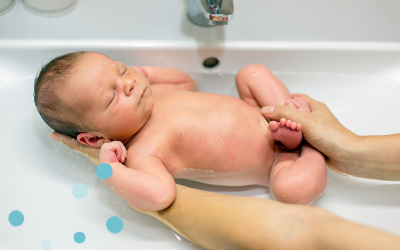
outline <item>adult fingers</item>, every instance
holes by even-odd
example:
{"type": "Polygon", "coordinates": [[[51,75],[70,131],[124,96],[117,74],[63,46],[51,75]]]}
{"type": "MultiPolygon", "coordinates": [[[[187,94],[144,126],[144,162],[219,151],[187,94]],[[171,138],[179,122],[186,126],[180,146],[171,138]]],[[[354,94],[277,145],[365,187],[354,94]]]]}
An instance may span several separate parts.
{"type": "Polygon", "coordinates": [[[82,154],[86,156],[92,161],[96,164],[100,164],[98,162],[99,157],[100,149],[96,148],[92,148],[88,146],[84,145],[80,143],[75,139],[69,136],[64,135],[56,132],[53,132],[49,134],[50,138],[58,142],[62,143],[69,148],[82,154]]]}
{"type": "Polygon", "coordinates": [[[272,119],[277,121],[283,118],[294,121],[301,124],[303,127],[307,127],[307,125],[309,122],[310,118],[310,114],[308,114],[286,105],[282,105],[276,107],[268,106],[261,108],[261,113],[268,118],[272,119]]]}
{"type": "Polygon", "coordinates": [[[72,137],[61,134],[54,131],[48,135],[51,139],[55,140],[55,141],[63,143],[63,144],[72,149],[74,149],[77,147],[78,143],[78,141],[73,138],[72,137]]]}

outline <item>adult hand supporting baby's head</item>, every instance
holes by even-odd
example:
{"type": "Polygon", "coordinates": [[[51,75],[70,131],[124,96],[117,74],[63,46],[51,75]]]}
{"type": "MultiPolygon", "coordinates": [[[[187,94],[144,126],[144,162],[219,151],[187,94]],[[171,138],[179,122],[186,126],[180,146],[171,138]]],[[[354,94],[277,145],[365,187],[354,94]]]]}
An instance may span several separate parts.
{"type": "Polygon", "coordinates": [[[93,148],[80,143],[75,139],[69,136],[64,135],[56,132],[49,133],[49,137],[56,141],[64,144],[65,145],[69,148],[80,153],[81,153],[87,157],[93,162],[97,165],[99,164],[99,160],[100,150],[99,148],[93,148]]]}

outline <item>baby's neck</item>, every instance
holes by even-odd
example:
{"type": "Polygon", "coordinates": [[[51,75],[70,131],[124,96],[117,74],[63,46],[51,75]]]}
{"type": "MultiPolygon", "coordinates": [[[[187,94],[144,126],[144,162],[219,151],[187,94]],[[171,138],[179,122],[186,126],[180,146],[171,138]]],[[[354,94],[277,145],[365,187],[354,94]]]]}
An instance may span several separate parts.
{"type": "Polygon", "coordinates": [[[137,134],[141,133],[140,132],[146,125],[151,118],[151,115],[148,120],[146,122],[136,133],[129,137],[121,141],[124,145],[125,147],[137,134]]]}
{"type": "Polygon", "coordinates": [[[125,146],[128,144],[137,133],[132,136],[128,138],[121,141],[124,145],[125,146]]]}

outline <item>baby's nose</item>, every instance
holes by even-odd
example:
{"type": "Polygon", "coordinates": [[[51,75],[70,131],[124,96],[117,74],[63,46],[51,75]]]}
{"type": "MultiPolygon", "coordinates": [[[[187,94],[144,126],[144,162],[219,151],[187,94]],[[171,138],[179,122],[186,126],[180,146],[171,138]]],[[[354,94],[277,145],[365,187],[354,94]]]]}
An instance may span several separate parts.
{"type": "Polygon", "coordinates": [[[125,88],[126,95],[129,96],[132,94],[134,89],[136,85],[136,80],[128,80],[126,85],[125,88]]]}

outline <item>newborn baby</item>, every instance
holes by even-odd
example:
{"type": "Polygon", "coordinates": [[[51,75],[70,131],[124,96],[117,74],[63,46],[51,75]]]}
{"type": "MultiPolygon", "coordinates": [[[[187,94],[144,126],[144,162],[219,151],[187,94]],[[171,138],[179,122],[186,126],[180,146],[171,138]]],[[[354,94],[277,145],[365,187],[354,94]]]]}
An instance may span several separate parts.
{"type": "Polygon", "coordinates": [[[261,106],[289,105],[309,113],[307,103],[301,98],[292,99],[286,87],[265,66],[253,64],[245,67],[236,75],[236,83],[241,99],[231,96],[197,92],[195,81],[179,70],[151,67],[129,67],[102,54],[91,52],[75,52],[54,59],[43,67],[35,81],[35,104],[44,121],[57,132],[74,137],[81,143],[100,150],[100,163],[110,163],[113,175],[103,181],[131,205],[139,209],[149,211],[161,210],[169,206],[175,199],[176,189],[174,178],[183,178],[211,184],[232,186],[255,185],[269,186],[271,196],[276,200],[288,203],[309,204],[324,192],[327,184],[324,156],[306,143],[302,144],[301,125],[291,121],[267,122],[260,112],[261,106]],[[280,147],[274,146],[276,139],[280,147]]]}

